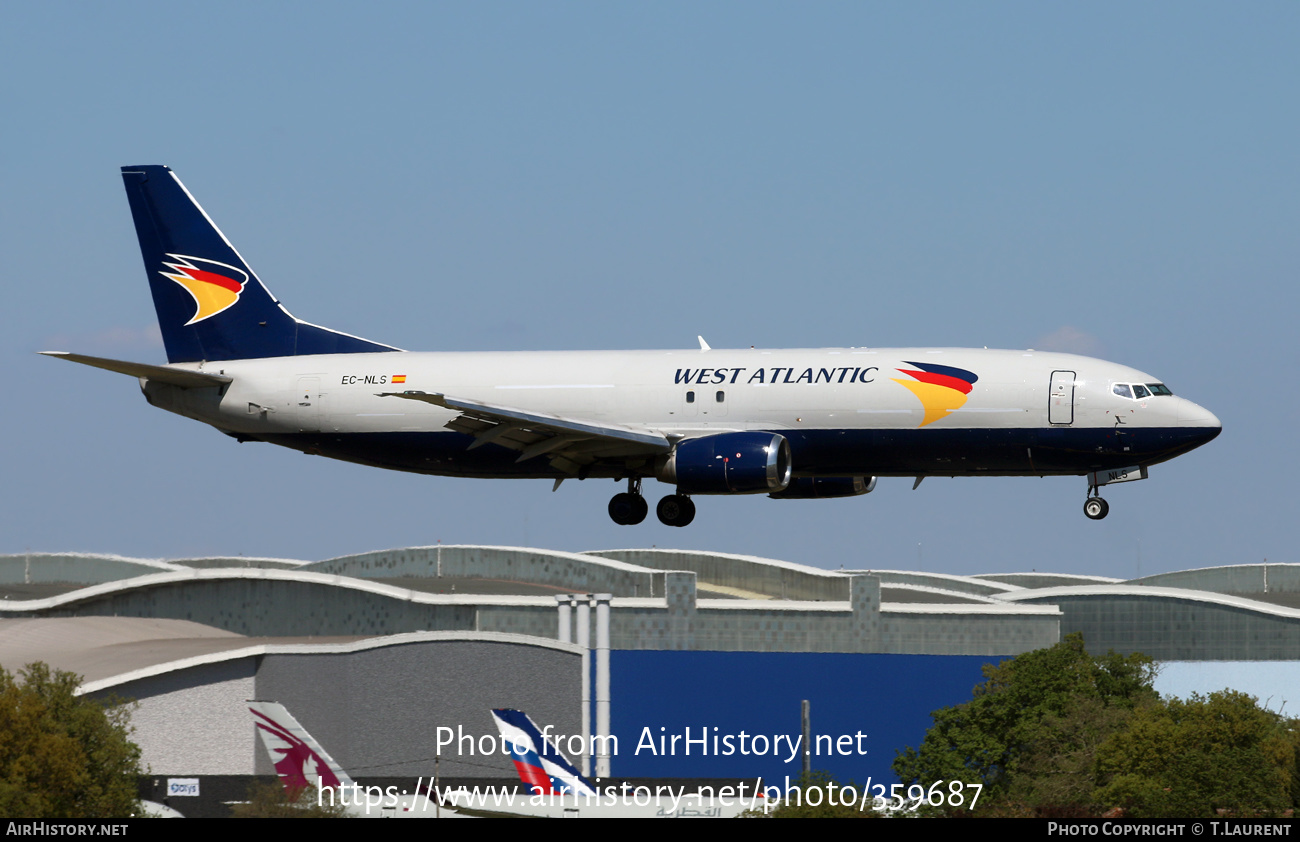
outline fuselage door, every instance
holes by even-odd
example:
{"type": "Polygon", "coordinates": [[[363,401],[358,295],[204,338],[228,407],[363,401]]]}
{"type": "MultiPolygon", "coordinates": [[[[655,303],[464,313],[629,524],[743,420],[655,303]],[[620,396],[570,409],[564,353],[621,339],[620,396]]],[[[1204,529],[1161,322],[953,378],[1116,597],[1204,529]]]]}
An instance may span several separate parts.
{"type": "Polygon", "coordinates": [[[321,381],[319,377],[298,377],[298,390],[294,397],[293,405],[298,419],[299,432],[317,432],[321,430],[321,423],[323,396],[321,392],[321,381]]]}
{"type": "Polygon", "coordinates": [[[1069,425],[1073,423],[1075,382],[1077,372],[1058,370],[1052,372],[1049,395],[1048,419],[1051,425],[1069,425]]]}

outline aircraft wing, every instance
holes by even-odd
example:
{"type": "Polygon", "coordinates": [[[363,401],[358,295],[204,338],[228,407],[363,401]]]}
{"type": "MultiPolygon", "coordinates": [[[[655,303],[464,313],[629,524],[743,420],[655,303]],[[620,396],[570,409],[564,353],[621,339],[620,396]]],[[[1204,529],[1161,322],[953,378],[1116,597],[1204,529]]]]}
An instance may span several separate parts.
{"type": "Polygon", "coordinates": [[[398,393],[381,393],[380,396],[420,401],[456,411],[459,415],[446,424],[447,428],[475,437],[469,449],[492,443],[520,452],[518,463],[545,454],[554,468],[577,475],[585,465],[604,459],[644,458],[668,452],[672,445],[668,438],[657,432],[618,425],[600,424],[527,410],[451,397],[444,394],[407,391],[398,393]]]}

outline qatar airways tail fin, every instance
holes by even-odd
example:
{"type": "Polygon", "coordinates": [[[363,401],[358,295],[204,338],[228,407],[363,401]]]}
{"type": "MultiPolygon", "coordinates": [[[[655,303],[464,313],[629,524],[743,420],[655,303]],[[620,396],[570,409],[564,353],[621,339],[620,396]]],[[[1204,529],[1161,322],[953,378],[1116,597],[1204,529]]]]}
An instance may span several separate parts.
{"type": "Polygon", "coordinates": [[[395,351],[399,349],[300,321],[291,315],[269,291],[168,166],[146,165],[121,169],[168,358],[171,363],[325,354],[395,351]]]}
{"type": "Polygon", "coordinates": [[[426,788],[421,777],[413,791],[398,791],[395,786],[358,785],[289,712],[278,702],[248,701],[249,709],[253,715],[255,726],[291,799],[295,801],[306,791],[315,790],[315,802],[318,806],[339,807],[350,817],[367,818],[463,818],[465,814],[441,805],[438,791],[431,782],[426,788]]]}
{"type": "Polygon", "coordinates": [[[521,711],[495,708],[492,712],[500,734],[509,747],[513,761],[523,783],[530,794],[557,794],[596,795],[595,787],[554,746],[539,730],[530,718],[521,711]]]}
{"type": "Polygon", "coordinates": [[[310,788],[354,787],[354,782],[340,766],[281,704],[275,702],[248,701],[249,709],[254,717],[255,726],[281,780],[291,795],[295,796],[310,788]]]}

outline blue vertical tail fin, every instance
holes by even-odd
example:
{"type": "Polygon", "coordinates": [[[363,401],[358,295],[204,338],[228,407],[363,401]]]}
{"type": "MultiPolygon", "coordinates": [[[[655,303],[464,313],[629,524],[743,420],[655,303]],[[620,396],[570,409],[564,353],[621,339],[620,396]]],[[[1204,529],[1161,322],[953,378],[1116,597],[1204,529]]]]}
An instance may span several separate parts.
{"type": "Polygon", "coordinates": [[[492,712],[500,735],[509,748],[518,773],[529,794],[552,794],[595,795],[596,790],[589,780],[559,752],[524,712],[510,709],[494,709],[492,712]]]}
{"type": "Polygon", "coordinates": [[[303,322],[292,316],[270,293],[168,166],[150,165],[121,168],[169,362],[194,362],[321,354],[395,351],[399,349],[303,322]]]}

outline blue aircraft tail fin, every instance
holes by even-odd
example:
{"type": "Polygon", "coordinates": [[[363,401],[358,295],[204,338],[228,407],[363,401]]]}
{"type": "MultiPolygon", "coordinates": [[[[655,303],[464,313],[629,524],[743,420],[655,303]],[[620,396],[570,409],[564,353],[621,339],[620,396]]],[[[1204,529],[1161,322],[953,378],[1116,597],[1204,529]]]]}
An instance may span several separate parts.
{"type": "Polygon", "coordinates": [[[508,709],[493,709],[493,713],[500,735],[508,746],[517,771],[529,794],[556,794],[595,795],[596,791],[590,781],[560,753],[524,712],[508,709]]]}
{"type": "Polygon", "coordinates": [[[322,354],[395,351],[399,349],[297,320],[278,302],[168,167],[148,165],[121,168],[168,358],[173,363],[322,354]]]}

